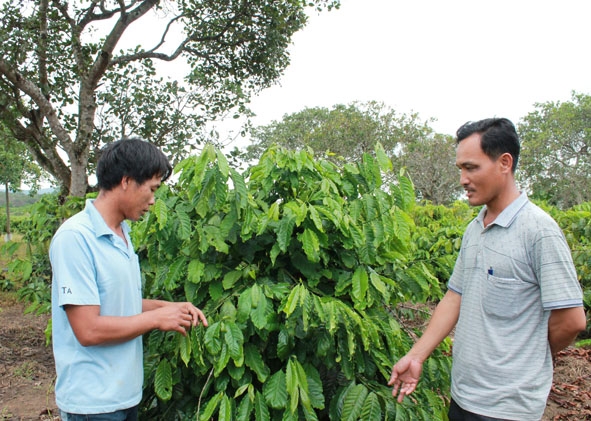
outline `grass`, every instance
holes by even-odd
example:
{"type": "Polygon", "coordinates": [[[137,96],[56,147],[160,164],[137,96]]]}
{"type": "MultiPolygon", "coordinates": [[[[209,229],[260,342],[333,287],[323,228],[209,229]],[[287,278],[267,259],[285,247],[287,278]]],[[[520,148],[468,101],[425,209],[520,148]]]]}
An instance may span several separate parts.
{"type": "Polygon", "coordinates": [[[24,361],[21,365],[14,369],[14,375],[20,377],[30,380],[34,380],[35,374],[37,367],[35,362],[31,361],[24,361]]]}

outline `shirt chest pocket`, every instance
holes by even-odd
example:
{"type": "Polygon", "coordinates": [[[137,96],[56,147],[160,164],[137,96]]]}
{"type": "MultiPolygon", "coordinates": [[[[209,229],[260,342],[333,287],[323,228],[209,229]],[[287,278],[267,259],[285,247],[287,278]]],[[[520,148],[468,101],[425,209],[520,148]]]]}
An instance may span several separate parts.
{"type": "Polygon", "coordinates": [[[535,289],[535,285],[513,278],[502,278],[491,275],[488,275],[484,292],[482,305],[486,314],[497,319],[513,319],[523,312],[531,303],[529,299],[533,289],[535,289]]]}

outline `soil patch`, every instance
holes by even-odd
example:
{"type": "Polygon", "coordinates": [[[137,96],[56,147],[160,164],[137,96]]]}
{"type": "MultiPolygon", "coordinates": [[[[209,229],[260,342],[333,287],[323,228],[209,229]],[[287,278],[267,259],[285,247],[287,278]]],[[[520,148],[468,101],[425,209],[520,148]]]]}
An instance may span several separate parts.
{"type": "Polygon", "coordinates": [[[54,393],[55,369],[51,347],[45,344],[45,332],[49,315],[44,315],[24,314],[24,307],[21,303],[9,302],[0,302],[0,420],[59,420],[54,393]]]}

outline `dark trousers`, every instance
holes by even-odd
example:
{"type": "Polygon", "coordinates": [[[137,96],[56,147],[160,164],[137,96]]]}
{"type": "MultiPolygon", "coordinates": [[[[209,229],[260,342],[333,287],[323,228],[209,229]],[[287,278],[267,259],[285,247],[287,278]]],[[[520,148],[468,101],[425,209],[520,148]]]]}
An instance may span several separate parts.
{"type": "Polygon", "coordinates": [[[131,408],[114,412],[109,413],[93,414],[76,414],[66,413],[60,410],[60,416],[62,421],[138,421],[138,406],[136,406],[131,408]]]}
{"type": "Polygon", "coordinates": [[[449,421],[506,421],[502,419],[489,417],[469,412],[463,409],[452,399],[448,413],[449,421]]]}

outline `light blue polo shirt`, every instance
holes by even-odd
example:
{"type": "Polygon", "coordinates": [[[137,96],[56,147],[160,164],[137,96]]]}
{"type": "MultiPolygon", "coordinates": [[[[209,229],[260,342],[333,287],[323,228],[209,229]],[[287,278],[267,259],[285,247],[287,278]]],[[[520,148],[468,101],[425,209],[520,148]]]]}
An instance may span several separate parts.
{"type": "Polygon", "coordinates": [[[93,205],[93,200],[87,200],[85,209],[64,222],[53,237],[49,252],[53,272],[52,295],[52,324],[53,346],[57,377],[55,392],[57,405],[62,411],[80,414],[107,413],[136,406],[141,400],[143,377],[142,337],[119,344],[84,347],[78,342],[68,321],[63,305],[100,305],[100,315],[119,316],[132,316],[142,312],[141,278],[138,258],[131,243],[128,225],[123,221],[122,226],[128,245],[108,227],[100,214],[93,205]]]}

